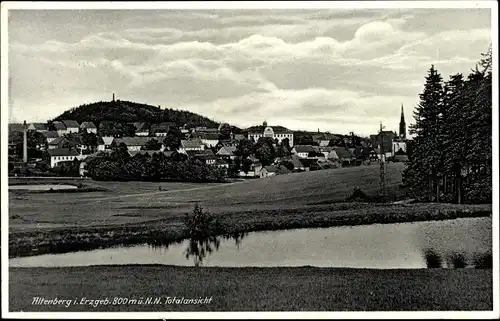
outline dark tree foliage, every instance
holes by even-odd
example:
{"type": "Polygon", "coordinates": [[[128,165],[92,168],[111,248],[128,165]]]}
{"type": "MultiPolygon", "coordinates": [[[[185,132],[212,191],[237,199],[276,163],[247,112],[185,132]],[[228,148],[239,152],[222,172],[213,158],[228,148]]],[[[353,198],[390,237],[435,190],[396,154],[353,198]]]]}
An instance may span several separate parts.
{"type": "Polygon", "coordinates": [[[198,160],[186,159],[185,154],[173,153],[169,158],[159,151],[151,156],[138,154],[133,157],[119,157],[124,153],[123,146],[116,146],[111,154],[91,161],[87,166],[88,172],[88,176],[96,180],[129,181],[179,181],[200,182],[221,181],[225,179],[225,170],[208,165],[198,160]]]}
{"type": "MultiPolygon", "coordinates": [[[[58,116],[53,120],[61,120],[70,119],[78,121],[80,123],[84,121],[92,121],[97,125],[104,121],[111,121],[117,123],[142,122],[154,123],[167,122],[173,122],[181,126],[185,125],[192,126],[201,126],[213,128],[218,127],[218,123],[207,118],[191,112],[166,108],[167,109],[161,109],[155,106],[120,100],[115,101],[103,101],[89,104],[85,104],[71,109],[58,116]]],[[[122,131],[128,131],[123,126],[122,131]]],[[[133,129],[129,127],[129,132],[133,129]]]]}
{"type": "Polygon", "coordinates": [[[268,137],[260,137],[255,146],[255,156],[259,159],[263,166],[266,166],[272,164],[277,156],[277,154],[274,145],[273,147],[274,142],[272,138],[268,137]]]}
{"type": "Polygon", "coordinates": [[[492,90],[491,47],[467,78],[460,74],[451,75],[445,83],[433,65],[429,71],[423,91],[420,95],[420,102],[414,114],[415,124],[410,127],[410,132],[416,136],[407,151],[409,160],[403,176],[404,182],[410,189],[411,196],[430,201],[466,203],[490,203],[492,198],[492,90]]]}
{"type": "Polygon", "coordinates": [[[170,128],[165,137],[163,141],[163,143],[169,150],[173,150],[174,151],[178,150],[181,144],[181,140],[185,139],[185,137],[183,133],[177,128],[170,128]]]}
{"type": "Polygon", "coordinates": [[[156,139],[154,138],[150,140],[140,149],[145,150],[160,150],[163,144],[156,139]]]}

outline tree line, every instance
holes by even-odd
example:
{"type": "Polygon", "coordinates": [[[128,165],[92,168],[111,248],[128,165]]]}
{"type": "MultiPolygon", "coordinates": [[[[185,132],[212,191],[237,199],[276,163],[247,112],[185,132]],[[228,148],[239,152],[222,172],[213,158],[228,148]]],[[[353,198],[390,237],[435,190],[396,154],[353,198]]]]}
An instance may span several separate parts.
{"type": "Polygon", "coordinates": [[[159,151],[151,155],[138,153],[132,157],[128,153],[127,146],[122,143],[114,146],[112,152],[108,154],[90,161],[87,165],[87,175],[95,180],[126,181],[173,181],[200,182],[223,181],[226,176],[225,170],[211,166],[200,160],[196,159],[188,159],[186,155],[178,153],[175,150],[169,157],[159,151]]]}
{"type": "Polygon", "coordinates": [[[492,57],[491,45],[487,53],[483,53],[480,61],[466,78],[461,73],[452,75],[445,82],[433,64],[429,70],[423,92],[419,95],[420,101],[414,112],[415,124],[410,126],[410,134],[415,135],[406,169],[403,175],[404,182],[409,188],[411,196],[433,202],[486,203],[491,202],[492,176],[492,57]]]}

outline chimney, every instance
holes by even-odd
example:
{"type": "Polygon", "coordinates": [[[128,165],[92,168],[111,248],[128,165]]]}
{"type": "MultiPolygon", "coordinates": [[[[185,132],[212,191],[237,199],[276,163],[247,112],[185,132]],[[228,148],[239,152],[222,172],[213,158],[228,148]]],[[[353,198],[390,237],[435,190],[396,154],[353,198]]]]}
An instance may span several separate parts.
{"type": "Polygon", "coordinates": [[[112,98],[113,103],[115,100],[115,93],[113,93],[112,98]]]}
{"type": "Polygon", "coordinates": [[[26,121],[24,121],[23,126],[23,162],[26,163],[27,163],[28,159],[27,146],[27,126],[26,121]]]}

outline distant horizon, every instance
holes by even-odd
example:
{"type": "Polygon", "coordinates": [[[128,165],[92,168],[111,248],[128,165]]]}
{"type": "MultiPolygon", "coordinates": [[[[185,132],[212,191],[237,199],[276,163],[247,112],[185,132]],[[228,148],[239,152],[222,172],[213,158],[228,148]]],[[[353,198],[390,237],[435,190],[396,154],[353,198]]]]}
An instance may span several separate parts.
{"type": "Polygon", "coordinates": [[[429,69],[433,63],[445,82],[453,73],[468,75],[492,42],[491,10],[487,8],[398,8],[353,10],[355,9],[331,9],[204,10],[13,10],[9,12],[8,40],[9,54],[8,122],[43,122],[73,107],[94,101],[109,101],[114,91],[118,99],[140,102],[193,112],[221,123],[225,122],[244,128],[266,121],[296,130],[347,133],[351,132],[365,136],[378,132],[381,121],[387,130],[399,131],[400,107],[403,103],[407,128],[414,123],[413,112],[418,102],[429,69]]]}
{"type": "MultiPolygon", "coordinates": [[[[229,125],[237,127],[243,130],[245,130],[251,127],[262,126],[265,120],[268,124],[268,126],[273,127],[279,126],[284,127],[292,131],[297,132],[318,132],[318,129],[314,130],[304,129],[300,129],[292,128],[288,126],[281,124],[275,124],[271,123],[264,119],[260,124],[255,124],[248,126],[239,126],[230,122],[229,125]]],[[[78,108],[82,106],[100,102],[112,102],[112,100],[99,100],[101,101],[90,102],[84,103],[80,105],[71,107],[64,111],[58,115],[44,121],[26,121],[27,124],[36,123],[49,123],[51,119],[59,117],[63,113],[72,109],[73,108],[78,108]]],[[[339,132],[334,132],[327,130],[323,130],[322,131],[320,127],[320,133],[327,133],[341,135],[348,135],[352,132],[343,133],[339,132]]],[[[133,102],[131,103],[144,104],[153,107],[158,107],[144,102],[134,102],[129,100],[123,99],[115,99],[116,101],[133,102]]],[[[363,134],[352,131],[356,136],[362,137],[369,137],[370,135],[377,134],[378,131],[368,134],[363,134]]],[[[173,110],[190,112],[189,110],[177,108],[173,108],[166,106],[160,106],[161,109],[173,109],[173,110]]],[[[197,115],[205,117],[215,122],[220,124],[224,123],[201,114],[196,113],[197,115]]],[[[22,125],[25,120],[17,121],[11,121],[9,120],[8,124],[18,124],[22,125]]],[[[408,124],[406,129],[407,133],[407,138],[411,138],[413,136],[408,134],[409,128],[408,124]]],[[[383,129],[391,131],[398,133],[397,129],[393,130],[385,128],[383,129]]],[[[406,116],[405,114],[405,119],[407,123],[406,116]]]]}

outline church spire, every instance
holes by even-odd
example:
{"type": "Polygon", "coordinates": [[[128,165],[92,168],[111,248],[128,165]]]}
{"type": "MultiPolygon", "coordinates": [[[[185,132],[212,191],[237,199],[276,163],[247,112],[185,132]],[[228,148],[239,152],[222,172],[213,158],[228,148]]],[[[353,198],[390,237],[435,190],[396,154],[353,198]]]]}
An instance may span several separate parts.
{"type": "Polygon", "coordinates": [[[404,111],[403,104],[401,104],[401,115],[399,127],[399,136],[404,139],[406,138],[406,125],[404,115],[404,111]]]}

